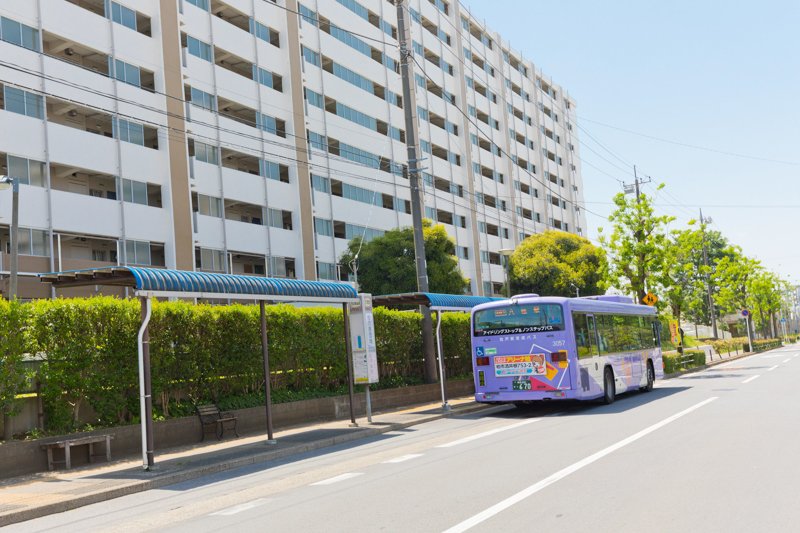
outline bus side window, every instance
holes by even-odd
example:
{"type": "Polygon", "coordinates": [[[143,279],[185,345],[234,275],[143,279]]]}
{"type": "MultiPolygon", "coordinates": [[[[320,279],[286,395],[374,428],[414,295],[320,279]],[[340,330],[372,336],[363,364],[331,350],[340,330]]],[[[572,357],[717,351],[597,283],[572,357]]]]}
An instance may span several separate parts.
{"type": "Polygon", "coordinates": [[[601,315],[596,317],[595,316],[598,341],[599,355],[608,354],[610,350],[609,341],[612,334],[612,327],[611,322],[608,316],[601,315]]]}

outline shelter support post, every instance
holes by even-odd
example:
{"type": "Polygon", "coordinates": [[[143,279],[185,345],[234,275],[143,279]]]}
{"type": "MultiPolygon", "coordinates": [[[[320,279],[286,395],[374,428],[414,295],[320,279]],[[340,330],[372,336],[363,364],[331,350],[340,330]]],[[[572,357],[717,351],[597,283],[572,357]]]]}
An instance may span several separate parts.
{"type": "Polygon", "coordinates": [[[276,444],[273,434],[273,430],[271,404],[271,385],[270,380],[269,357],[266,319],[265,304],[263,300],[259,302],[260,310],[260,322],[262,350],[264,368],[265,390],[265,401],[268,444],[276,444]]]}
{"type": "Polygon", "coordinates": [[[349,405],[350,411],[351,427],[357,427],[354,411],[354,388],[353,384],[354,378],[353,372],[352,349],[350,339],[349,310],[348,303],[342,303],[343,313],[344,335],[345,340],[346,356],[348,379],[349,405]]]}
{"type": "Polygon", "coordinates": [[[152,303],[150,297],[140,297],[142,322],[137,337],[140,396],[140,408],[142,452],[143,466],[144,470],[149,470],[154,464],[154,448],[152,422],[152,387],[151,380],[149,334],[148,327],[152,312],[152,303]]]}
{"type": "Polygon", "coordinates": [[[440,309],[437,313],[436,340],[436,344],[438,363],[439,377],[441,392],[442,404],[442,408],[445,412],[451,409],[447,401],[445,380],[446,380],[444,371],[442,339],[441,338],[441,324],[442,312],[440,309]]]}

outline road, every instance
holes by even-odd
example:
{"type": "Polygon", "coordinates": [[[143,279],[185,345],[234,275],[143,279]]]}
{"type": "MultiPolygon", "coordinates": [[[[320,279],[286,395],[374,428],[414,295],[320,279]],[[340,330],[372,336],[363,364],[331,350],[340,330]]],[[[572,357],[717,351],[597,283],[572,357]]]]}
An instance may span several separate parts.
{"type": "Polygon", "coordinates": [[[278,463],[249,467],[114,500],[12,526],[7,531],[175,531],[197,533],[205,531],[468,531],[639,531],[800,531],[800,444],[800,346],[782,348],[659,383],[653,392],[622,395],[613,405],[551,403],[526,412],[503,406],[469,416],[445,419],[278,463]]]}

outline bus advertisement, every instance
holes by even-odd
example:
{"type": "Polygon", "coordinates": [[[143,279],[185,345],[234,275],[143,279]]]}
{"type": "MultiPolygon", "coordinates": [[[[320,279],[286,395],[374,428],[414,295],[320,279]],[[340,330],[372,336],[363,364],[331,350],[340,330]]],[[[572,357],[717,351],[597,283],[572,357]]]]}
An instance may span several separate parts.
{"type": "Polygon", "coordinates": [[[482,304],[473,308],[471,317],[473,361],[476,401],[487,403],[511,403],[522,405],[540,400],[563,399],[591,400],[600,399],[611,404],[618,394],[632,390],[651,391],[655,379],[664,378],[659,325],[654,307],[634,304],[628,297],[610,295],[578,298],[542,297],[535,295],[519,295],[506,300],[482,304]]]}

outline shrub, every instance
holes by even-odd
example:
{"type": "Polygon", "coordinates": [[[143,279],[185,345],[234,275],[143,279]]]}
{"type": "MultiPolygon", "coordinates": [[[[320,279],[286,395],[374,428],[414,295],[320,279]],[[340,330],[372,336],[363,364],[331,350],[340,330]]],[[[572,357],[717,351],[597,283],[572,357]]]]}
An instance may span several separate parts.
{"type": "MultiPolygon", "coordinates": [[[[56,430],[76,429],[81,413],[94,413],[93,425],[110,425],[137,421],[139,389],[136,339],[140,322],[140,305],[137,299],[100,298],[44,300],[15,308],[28,312],[10,332],[24,332],[27,319],[31,348],[47,356],[40,369],[48,428],[56,430]]],[[[156,412],[161,416],[185,414],[192,402],[216,401],[232,406],[250,404],[263,394],[264,381],[258,305],[216,306],[178,302],[155,302],[149,328],[153,400],[156,412]]],[[[297,307],[284,304],[266,306],[271,379],[276,402],[342,393],[347,383],[343,320],[340,307],[297,307]]],[[[420,314],[379,308],[373,309],[381,387],[423,382],[423,366],[420,314]]],[[[445,313],[442,318],[442,338],[448,376],[463,376],[471,372],[469,314],[445,313]]],[[[7,351],[20,352],[12,341],[5,344],[7,351]]],[[[0,306],[0,319],[11,308],[0,306]]]]}

